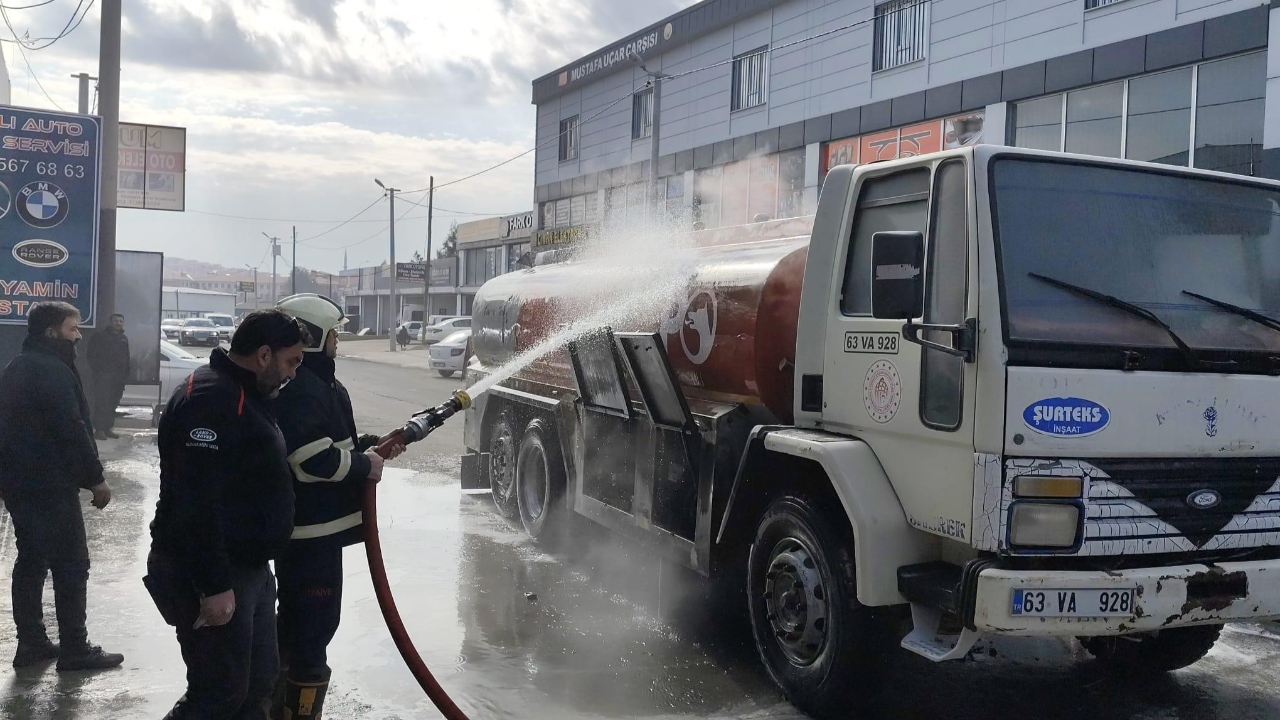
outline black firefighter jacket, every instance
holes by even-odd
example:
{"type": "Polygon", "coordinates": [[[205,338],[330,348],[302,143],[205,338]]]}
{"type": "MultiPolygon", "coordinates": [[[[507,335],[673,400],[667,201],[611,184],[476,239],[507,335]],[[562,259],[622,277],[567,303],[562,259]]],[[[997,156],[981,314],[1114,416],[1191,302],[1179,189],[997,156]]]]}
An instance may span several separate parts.
{"type": "Polygon", "coordinates": [[[155,518],[151,526],[153,552],[174,559],[189,573],[198,593],[208,596],[232,589],[232,567],[257,567],[281,554],[293,529],[293,492],[285,445],[268,399],[258,392],[254,374],[236,365],[221,347],[213,352],[209,365],[196,370],[185,383],[176,388],[161,419],[158,436],[161,483],[155,518]]]}
{"type": "Polygon", "coordinates": [[[0,378],[0,492],[45,491],[58,488],[68,489],[89,488],[103,482],[103,469],[99,459],[87,403],[79,375],[73,365],[73,347],[68,344],[61,351],[55,343],[44,338],[27,337],[22,352],[8,364],[0,378]]]}
{"type": "Polygon", "coordinates": [[[276,413],[288,447],[289,463],[295,478],[294,490],[296,498],[295,526],[292,537],[294,541],[325,539],[345,546],[361,541],[363,490],[372,464],[363,453],[377,443],[377,435],[358,435],[348,392],[335,376],[335,361],[322,352],[307,352],[294,380],[281,391],[275,402],[276,413]]]}

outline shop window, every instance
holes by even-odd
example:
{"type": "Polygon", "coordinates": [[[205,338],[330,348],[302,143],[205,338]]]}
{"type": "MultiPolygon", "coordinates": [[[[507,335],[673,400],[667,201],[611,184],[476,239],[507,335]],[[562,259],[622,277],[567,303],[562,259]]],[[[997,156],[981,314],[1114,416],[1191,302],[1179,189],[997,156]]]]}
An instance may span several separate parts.
{"type": "Polygon", "coordinates": [[[1014,146],[1023,148],[1058,151],[1062,149],[1062,107],[1063,99],[1061,94],[1047,97],[1020,102],[1013,105],[1014,121],[1014,146]]]}
{"type": "Polygon", "coordinates": [[[805,151],[800,149],[779,153],[778,194],[778,218],[785,218],[797,217],[803,214],[803,199],[805,164],[805,151]]]}
{"type": "Polygon", "coordinates": [[[1128,110],[1125,158],[1181,166],[1187,166],[1191,117],[1193,68],[1182,69],[1134,79],[1129,82],[1128,110]]]}
{"type": "Polygon", "coordinates": [[[777,215],[778,171],[778,155],[767,155],[754,158],[750,161],[750,185],[748,195],[748,223],[774,219],[777,215]]]}
{"type": "Polygon", "coordinates": [[[1194,167],[1255,176],[1260,165],[1263,134],[1267,60],[1265,51],[1200,65],[1198,71],[1194,167]]]}
{"type": "Polygon", "coordinates": [[[732,89],[732,111],[738,111],[765,104],[767,93],[768,48],[764,47],[736,57],[733,62],[732,89]]]}
{"type": "Polygon", "coordinates": [[[720,207],[722,167],[715,167],[697,171],[694,178],[694,221],[706,229],[720,227],[720,207]]]}
{"type": "Polygon", "coordinates": [[[1067,119],[1065,141],[1066,152],[1106,157],[1121,157],[1124,83],[1118,82],[1067,93],[1067,119]]]}
{"type": "Polygon", "coordinates": [[[925,0],[890,0],[876,5],[874,25],[873,71],[880,71],[904,65],[921,60],[926,56],[929,2],[925,0]]]}

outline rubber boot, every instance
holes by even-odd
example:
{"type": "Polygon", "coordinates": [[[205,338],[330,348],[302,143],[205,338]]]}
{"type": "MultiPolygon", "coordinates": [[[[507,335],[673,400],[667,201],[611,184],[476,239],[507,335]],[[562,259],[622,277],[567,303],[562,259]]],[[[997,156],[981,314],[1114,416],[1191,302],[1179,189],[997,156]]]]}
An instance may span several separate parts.
{"type": "Polygon", "coordinates": [[[330,672],[311,674],[306,680],[291,677],[286,680],[285,697],[280,720],[322,720],[323,703],[329,686],[330,672]]]}
{"type": "Polygon", "coordinates": [[[286,697],[288,666],[282,666],[272,691],[271,696],[271,703],[268,715],[269,720],[283,720],[284,705],[286,697]]]}

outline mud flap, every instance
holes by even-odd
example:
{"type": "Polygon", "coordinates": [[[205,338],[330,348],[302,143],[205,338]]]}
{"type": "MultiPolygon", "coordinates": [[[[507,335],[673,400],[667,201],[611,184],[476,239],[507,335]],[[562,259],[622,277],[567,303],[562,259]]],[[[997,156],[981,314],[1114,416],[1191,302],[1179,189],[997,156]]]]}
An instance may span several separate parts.
{"type": "Polygon", "coordinates": [[[490,453],[475,452],[466,454],[461,457],[461,490],[488,490],[490,486],[489,472],[490,466],[490,453]]]}

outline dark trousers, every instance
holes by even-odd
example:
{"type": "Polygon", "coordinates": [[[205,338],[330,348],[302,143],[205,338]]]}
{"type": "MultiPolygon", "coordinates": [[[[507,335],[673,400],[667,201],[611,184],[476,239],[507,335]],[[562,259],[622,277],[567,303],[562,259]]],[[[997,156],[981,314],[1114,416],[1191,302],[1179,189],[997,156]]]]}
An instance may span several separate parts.
{"type": "Polygon", "coordinates": [[[5,503],[12,520],[16,538],[17,556],[12,575],[12,608],[19,643],[43,643],[48,641],[43,619],[43,589],[47,575],[52,572],[60,644],[64,651],[73,652],[87,647],[86,618],[86,592],[90,564],[83,519],[79,502],[79,491],[75,488],[57,488],[39,491],[11,491],[4,494],[5,503]]]}
{"type": "Polygon", "coordinates": [[[316,681],[328,678],[327,647],[337,631],[340,622],[342,587],[342,546],[331,539],[292,540],[283,556],[275,562],[279,583],[279,609],[278,620],[281,663],[288,671],[290,678],[299,681],[316,681]]]}
{"type": "Polygon", "coordinates": [[[169,720],[262,720],[267,716],[273,686],[279,671],[275,618],[275,582],[267,565],[233,568],[232,576],[236,607],[231,620],[223,626],[192,628],[199,613],[199,598],[186,571],[171,559],[152,553],[148,560],[147,587],[166,621],[174,626],[186,667],[187,691],[165,718],[169,720]]]}
{"type": "Polygon", "coordinates": [[[91,411],[91,417],[95,431],[100,431],[104,432],[112,430],[115,420],[115,412],[123,395],[126,383],[124,378],[95,376],[93,386],[93,397],[91,411]]]}

